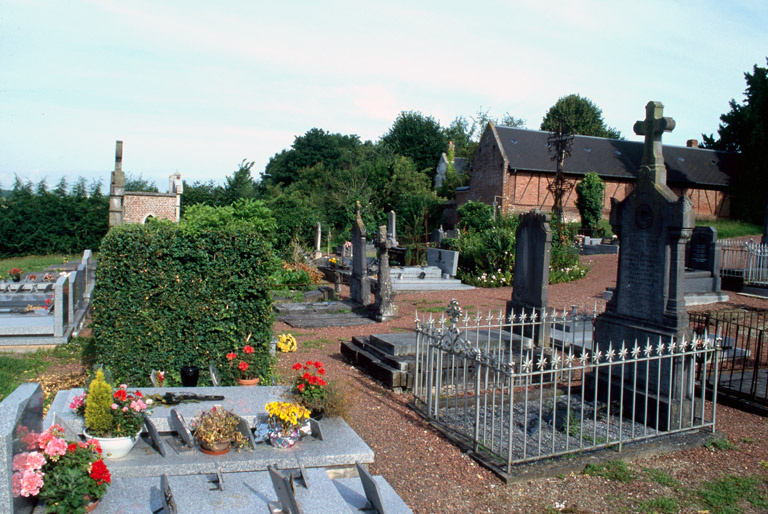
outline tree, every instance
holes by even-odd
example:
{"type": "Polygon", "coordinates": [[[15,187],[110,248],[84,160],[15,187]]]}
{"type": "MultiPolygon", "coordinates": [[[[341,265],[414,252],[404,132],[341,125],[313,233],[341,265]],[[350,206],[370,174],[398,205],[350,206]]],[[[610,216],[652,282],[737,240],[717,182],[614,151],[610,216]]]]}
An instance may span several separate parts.
{"type": "Polygon", "coordinates": [[[568,132],[575,134],[616,139],[622,139],[619,131],[606,125],[602,117],[602,110],[587,98],[576,94],[561,97],[548,111],[544,117],[540,129],[546,131],[554,132],[559,129],[561,122],[566,124],[569,129],[568,132]]]}
{"type": "Polygon", "coordinates": [[[126,178],[125,185],[125,191],[134,192],[159,192],[155,182],[143,178],[141,174],[135,176],[129,173],[126,178]]]}
{"type": "Polygon", "coordinates": [[[295,138],[291,148],[273,156],[266,166],[262,182],[266,183],[288,185],[299,179],[299,171],[320,164],[330,169],[337,169],[346,165],[353,161],[355,152],[361,144],[358,135],[332,134],[318,128],[312,128],[303,135],[295,138]]]}
{"type": "Polygon", "coordinates": [[[730,102],[731,111],[720,116],[721,122],[718,129],[718,141],[711,135],[703,135],[702,147],[731,152],[741,153],[740,173],[732,179],[732,188],[731,214],[736,217],[758,223],[763,220],[766,203],[766,196],[755,192],[765,193],[768,189],[768,179],[764,170],[764,152],[768,144],[768,69],[754,65],[752,73],[748,72],[744,74],[747,85],[744,102],[739,105],[733,98],[730,102]]]}
{"type": "Polygon", "coordinates": [[[582,180],[575,186],[577,196],[576,205],[581,217],[582,229],[593,231],[597,228],[602,215],[603,198],[605,187],[604,183],[595,171],[586,174],[582,180]]]}
{"type": "Polygon", "coordinates": [[[248,162],[244,158],[240,164],[238,170],[235,171],[231,177],[226,177],[224,186],[219,193],[219,199],[218,203],[221,205],[230,205],[239,199],[252,199],[257,197],[257,190],[256,185],[251,175],[251,169],[255,162],[248,162]]]}
{"type": "Polygon", "coordinates": [[[432,181],[440,156],[447,146],[448,138],[438,122],[433,118],[414,111],[403,111],[398,116],[390,130],[382,137],[381,141],[383,145],[392,151],[400,155],[411,158],[419,171],[428,170],[428,175],[432,181]]]}

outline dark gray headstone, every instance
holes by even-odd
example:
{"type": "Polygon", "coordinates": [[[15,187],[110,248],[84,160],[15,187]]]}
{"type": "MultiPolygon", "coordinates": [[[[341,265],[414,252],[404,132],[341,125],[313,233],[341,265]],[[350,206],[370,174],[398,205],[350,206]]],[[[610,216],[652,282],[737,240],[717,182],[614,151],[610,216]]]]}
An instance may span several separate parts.
{"type": "Polygon", "coordinates": [[[171,409],[169,417],[169,423],[170,429],[176,432],[186,447],[192,450],[195,446],[194,438],[187,425],[182,415],[177,412],[176,409],[171,409]]]}
{"type": "Polygon", "coordinates": [[[373,477],[368,470],[363,467],[360,462],[356,462],[356,467],[362,483],[366,498],[371,504],[372,508],[376,510],[378,514],[386,514],[386,510],[383,503],[379,489],[373,477]]]}
{"type": "Polygon", "coordinates": [[[436,248],[427,248],[427,265],[439,267],[443,273],[448,275],[451,277],[455,276],[457,272],[459,252],[436,248]]]}
{"type": "Polygon", "coordinates": [[[215,469],[216,467],[216,473],[217,489],[221,491],[225,491],[225,484],[223,471],[221,469],[220,465],[216,459],[214,459],[215,469]]]}
{"type": "Polygon", "coordinates": [[[393,240],[387,232],[386,226],[380,226],[378,236],[376,243],[379,261],[378,284],[375,303],[376,319],[381,322],[390,320],[397,316],[397,308],[394,301],[395,297],[390,274],[391,271],[389,259],[389,253],[394,244],[393,240]]]}
{"type": "Polygon", "coordinates": [[[281,472],[272,466],[268,466],[268,471],[275,491],[278,497],[279,505],[283,513],[288,514],[304,514],[296,499],[290,476],[282,474],[281,472]]]}
{"type": "Polygon", "coordinates": [[[149,434],[152,445],[158,450],[160,454],[165,458],[166,454],[164,446],[157,430],[154,424],[146,413],[142,413],[144,424],[149,434]]]}
{"type": "Polygon", "coordinates": [[[238,431],[245,437],[249,444],[249,448],[255,448],[255,443],[252,432],[249,425],[248,421],[236,414],[235,415],[238,419],[238,431]]]}
{"type": "Polygon", "coordinates": [[[356,214],[355,221],[353,225],[352,256],[352,274],[350,278],[350,296],[352,300],[364,306],[371,305],[370,292],[370,282],[367,276],[366,247],[366,229],[362,220],[361,213],[361,207],[358,201],[356,208],[356,214]]]}
{"type": "Polygon", "coordinates": [[[164,510],[164,514],[176,514],[177,512],[176,503],[166,474],[161,475],[161,483],[162,501],[164,510]]]}
{"type": "Polygon", "coordinates": [[[693,229],[687,253],[687,267],[691,269],[711,271],[715,268],[715,262],[716,258],[715,251],[715,245],[717,241],[717,230],[713,227],[706,227],[700,226],[693,229]]]}
{"type": "Polygon", "coordinates": [[[310,418],[310,421],[311,435],[316,438],[322,441],[323,439],[323,435],[320,426],[319,422],[314,419],[310,418]]]}

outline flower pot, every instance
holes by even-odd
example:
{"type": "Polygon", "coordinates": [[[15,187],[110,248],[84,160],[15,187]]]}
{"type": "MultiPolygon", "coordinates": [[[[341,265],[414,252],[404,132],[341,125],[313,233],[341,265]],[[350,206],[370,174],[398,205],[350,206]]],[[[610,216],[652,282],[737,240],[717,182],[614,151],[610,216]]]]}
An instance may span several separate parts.
{"type": "Polygon", "coordinates": [[[242,379],[238,378],[237,380],[237,384],[241,386],[254,386],[258,384],[259,382],[259,378],[249,379],[242,379]]]}
{"type": "Polygon", "coordinates": [[[201,451],[207,454],[212,455],[219,455],[226,454],[230,450],[232,442],[228,440],[223,441],[218,441],[211,443],[201,441],[200,446],[201,451]]]}
{"type": "Polygon", "coordinates": [[[323,409],[314,409],[311,411],[311,415],[310,417],[316,421],[321,421],[324,417],[325,413],[323,409]]]}
{"type": "Polygon", "coordinates": [[[200,369],[196,366],[183,366],[181,369],[181,379],[183,387],[196,387],[198,382],[200,369]]]}
{"type": "Polygon", "coordinates": [[[15,277],[11,277],[13,282],[20,282],[21,278],[22,277],[18,277],[14,276],[15,277]]]}
{"type": "Polygon", "coordinates": [[[86,513],[88,513],[94,510],[99,505],[100,499],[91,500],[89,496],[85,498],[89,500],[89,503],[84,506],[84,509],[86,513]]]}
{"type": "Polygon", "coordinates": [[[123,457],[129,453],[138,441],[141,431],[141,429],[134,437],[97,437],[90,435],[85,429],[83,433],[87,439],[93,439],[99,442],[102,450],[102,455],[103,459],[115,459],[123,457]]]}
{"type": "Polygon", "coordinates": [[[268,434],[270,442],[274,447],[282,449],[290,448],[296,444],[300,438],[300,433],[298,429],[294,429],[289,432],[285,432],[278,427],[270,427],[268,434]]]}

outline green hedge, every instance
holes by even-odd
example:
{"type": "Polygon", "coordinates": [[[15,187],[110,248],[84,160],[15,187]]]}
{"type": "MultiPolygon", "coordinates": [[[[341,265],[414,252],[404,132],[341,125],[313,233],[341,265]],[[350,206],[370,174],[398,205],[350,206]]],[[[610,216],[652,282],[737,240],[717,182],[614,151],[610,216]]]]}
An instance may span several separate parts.
{"type": "Polygon", "coordinates": [[[248,333],[253,333],[250,343],[258,351],[262,383],[271,383],[274,362],[269,353],[273,322],[268,280],[274,266],[270,246],[256,231],[245,228],[225,228],[192,234],[171,223],[160,222],[144,225],[124,225],[111,229],[102,242],[93,295],[94,343],[97,359],[112,371],[116,380],[137,386],[148,385],[151,369],[165,370],[168,386],[180,384],[180,367],[194,364],[201,368],[200,385],[209,385],[208,363],[213,360],[219,368],[219,374],[224,384],[235,383],[225,358],[226,353],[241,348],[248,333]]]}

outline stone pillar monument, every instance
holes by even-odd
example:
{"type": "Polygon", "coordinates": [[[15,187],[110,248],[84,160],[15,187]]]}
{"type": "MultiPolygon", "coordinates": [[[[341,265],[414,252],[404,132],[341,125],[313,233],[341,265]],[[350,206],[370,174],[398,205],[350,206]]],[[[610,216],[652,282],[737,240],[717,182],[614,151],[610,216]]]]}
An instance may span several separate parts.
{"type": "Polygon", "coordinates": [[[352,246],[353,250],[352,261],[352,274],[350,280],[350,296],[352,300],[357,302],[364,306],[368,306],[372,303],[370,299],[370,282],[367,276],[366,249],[366,230],[361,217],[361,205],[357,201],[355,221],[353,227],[353,237],[352,246]]]}
{"type": "MultiPolygon", "coordinates": [[[[693,203],[685,196],[678,198],[667,186],[661,139],[663,132],[672,130],[675,125],[674,119],[662,117],[663,105],[659,102],[649,102],[646,107],[646,119],[633,125],[635,133],[645,136],[644,152],[635,190],[622,202],[612,199],[610,222],[614,232],[620,239],[619,263],[616,290],[604,313],[596,318],[595,337],[599,349],[605,353],[611,343],[616,350],[624,343],[631,350],[636,341],[642,347],[649,343],[655,347],[660,343],[668,345],[670,340],[690,340],[687,312],[685,308],[684,295],[685,247],[694,226],[693,203]]],[[[657,363],[647,375],[645,365],[638,366],[638,372],[624,375],[625,398],[631,397],[632,390],[660,391],[665,394],[672,387],[683,387],[684,378],[683,369],[670,370],[666,360],[659,375],[657,363]],[[651,377],[646,385],[646,375],[651,377]]],[[[635,394],[635,413],[642,411],[656,414],[656,398],[635,394]]],[[[661,407],[658,421],[661,429],[668,426],[667,414],[669,406],[672,420],[677,418],[674,406],[670,407],[667,403],[661,407]]],[[[614,377],[614,387],[619,387],[621,380],[614,377]]],[[[606,385],[601,383],[597,386],[604,394],[606,385]]]]}
{"type": "Polygon", "coordinates": [[[322,257],[321,246],[321,238],[322,232],[321,223],[317,222],[316,226],[314,242],[315,242],[315,246],[313,255],[313,259],[317,259],[322,257]]]}
{"type": "Polygon", "coordinates": [[[378,236],[376,243],[379,263],[378,280],[378,284],[375,304],[376,316],[376,320],[381,322],[390,320],[397,316],[397,308],[394,302],[395,293],[393,291],[390,272],[389,251],[394,245],[394,241],[388,234],[387,227],[383,225],[379,227],[378,236]]]}
{"type": "Polygon", "coordinates": [[[123,223],[123,201],[125,190],[125,175],[122,169],[122,153],[123,141],[116,141],[115,168],[111,175],[110,188],[109,211],[109,227],[117,226],[123,223]]]}

